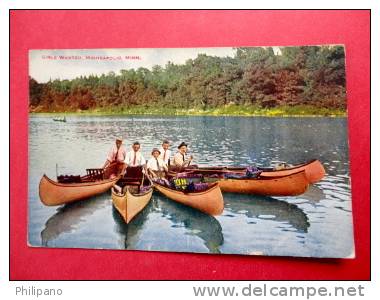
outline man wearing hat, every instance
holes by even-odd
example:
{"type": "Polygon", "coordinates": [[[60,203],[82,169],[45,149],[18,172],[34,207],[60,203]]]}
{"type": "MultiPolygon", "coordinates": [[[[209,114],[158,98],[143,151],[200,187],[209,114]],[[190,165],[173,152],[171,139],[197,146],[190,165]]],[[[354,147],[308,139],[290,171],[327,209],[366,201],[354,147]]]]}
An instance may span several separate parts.
{"type": "Polygon", "coordinates": [[[188,167],[193,159],[193,156],[191,156],[187,157],[186,152],[187,154],[187,144],[183,142],[178,146],[178,152],[174,155],[173,164],[175,168],[181,168],[188,167]]]}
{"type": "Polygon", "coordinates": [[[123,141],[121,137],[117,137],[115,143],[108,152],[107,159],[103,167],[104,169],[112,163],[117,162],[123,163],[125,159],[126,155],[126,150],[123,144],[122,143],[123,141]]]}
{"type": "Polygon", "coordinates": [[[115,172],[118,173],[124,170],[125,166],[124,161],[126,157],[126,150],[123,144],[122,143],[123,141],[121,137],[117,137],[114,144],[109,151],[107,157],[107,159],[103,166],[103,169],[108,168],[108,169],[113,169],[108,171],[111,173],[115,172]],[[112,168],[110,168],[112,164],[114,167],[115,165],[116,169],[112,168]]]}
{"type": "Polygon", "coordinates": [[[152,157],[149,159],[147,164],[148,174],[154,177],[154,178],[161,177],[165,177],[165,172],[167,172],[168,168],[166,164],[160,157],[161,152],[158,148],[153,148],[152,153],[152,157]]]}

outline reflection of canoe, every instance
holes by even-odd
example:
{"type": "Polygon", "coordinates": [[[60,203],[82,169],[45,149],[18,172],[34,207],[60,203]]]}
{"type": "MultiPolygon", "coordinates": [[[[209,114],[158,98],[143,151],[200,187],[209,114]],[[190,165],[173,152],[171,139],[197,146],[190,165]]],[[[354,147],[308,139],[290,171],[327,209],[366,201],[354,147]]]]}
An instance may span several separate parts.
{"type": "Polygon", "coordinates": [[[112,200],[113,204],[123,218],[127,224],[141,211],[146,207],[150,200],[152,196],[153,190],[153,186],[143,192],[139,193],[132,192],[132,187],[126,186],[122,195],[117,194],[113,188],[112,191],[112,200]]]}
{"type": "MultiPolygon", "coordinates": [[[[182,205],[173,201],[168,201],[166,197],[159,194],[154,194],[152,199],[145,209],[140,213],[127,225],[114,207],[113,211],[113,215],[116,225],[116,229],[124,238],[121,247],[128,249],[144,249],[148,248],[152,250],[171,250],[162,248],[162,240],[165,240],[166,234],[161,231],[162,235],[155,235],[154,239],[151,238],[145,242],[149,245],[141,245],[144,241],[144,229],[151,226],[144,226],[145,222],[149,222],[148,217],[153,215],[153,220],[157,220],[154,216],[158,214],[173,224],[173,227],[184,228],[186,235],[194,236],[200,238],[210,253],[220,253],[219,247],[223,244],[224,240],[221,226],[219,222],[212,216],[182,205]]],[[[179,234],[183,234],[183,230],[179,229],[179,234]]]]}
{"type": "MultiPolygon", "coordinates": [[[[325,175],[325,170],[323,166],[320,161],[314,159],[306,163],[302,164],[292,167],[281,170],[275,170],[272,168],[262,168],[263,172],[259,175],[262,177],[277,177],[290,175],[301,171],[305,171],[306,177],[309,183],[313,183],[317,182],[322,179],[325,175]]],[[[184,170],[200,174],[211,174],[236,173],[246,173],[246,167],[203,167],[205,168],[190,169],[184,170]]]]}
{"type": "Polygon", "coordinates": [[[46,205],[49,206],[59,205],[79,200],[103,193],[111,188],[118,180],[118,175],[112,178],[106,177],[107,169],[104,173],[94,174],[94,170],[101,170],[99,169],[89,169],[91,174],[80,177],[81,176],[74,176],[74,182],[69,182],[63,183],[57,182],[49,178],[44,174],[39,183],[39,194],[41,202],[46,205]]]}
{"type": "Polygon", "coordinates": [[[115,222],[116,228],[115,226],[116,231],[120,234],[120,240],[119,244],[121,249],[139,249],[135,245],[142,241],[140,235],[144,227],[144,223],[147,221],[148,217],[152,211],[153,204],[151,200],[146,207],[138,214],[127,224],[124,219],[114,205],[112,207],[112,215],[115,222]]]}
{"type": "Polygon", "coordinates": [[[286,176],[280,177],[261,177],[249,179],[236,179],[214,178],[209,178],[212,180],[217,180],[219,184],[222,191],[225,192],[249,194],[257,195],[272,196],[294,196],[302,194],[307,190],[308,186],[308,181],[304,171],[302,171],[297,173],[286,176]]]}
{"type": "Polygon", "coordinates": [[[67,204],[58,208],[56,213],[47,220],[45,224],[45,228],[42,230],[41,234],[42,246],[49,246],[48,242],[53,240],[57,238],[64,233],[68,233],[72,232],[78,228],[78,226],[81,222],[85,222],[86,218],[110,203],[104,200],[104,197],[96,197],[91,201],[80,201],[72,203],[67,204]]]}
{"type": "Polygon", "coordinates": [[[304,199],[308,201],[309,203],[314,204],[318,203],[322,200],[325,199],[325,195],[322,189],[316,185],[310,185],[306,193],[303,194],[300,198],[300,199],[304,199]]]}
{"type": "Polygon", "coordinates": [[[204,245],[209,249],[210,253],[220,253],[219,247],[224,243],[224,239],[221,225],[215,217],[187,207],[185,207],[172,201],[166,201],[165,197],[157,194],[156,198],[159,202],[160,211],[164,217],[177,226],[184,227],[186,230],[186,234],[199,237],[204,241],[204,245]]]}
{"type": "Polygon", "coordinates": [[[154,186],[157,190],[170,199],[185,205],[192,207],[201,211],[207,214],[214,215],[220,215],[223,211],[224,206],[223,201],[223,197],[219,185],[216,183],[210,184],[207,190],[199,192],[190,192],[188,193],[176,190],[170,188],[154,182],[154,186]]]}
{"type": "Polygon", "coordinates": [[[263,219],[275,221],[280,223],[287,222],[298,231],[307,232],[310,225],[308,218],[304,211],[294,204],[291,204],[287,202],[264,196],[257,196],[230,194],[226,194],[224,198],[225,200],[225,211],[229,211],[238,214],[243,214],[250,218],[263,219]],[[267,217],[271,215],[271,219],[267,217]]]}

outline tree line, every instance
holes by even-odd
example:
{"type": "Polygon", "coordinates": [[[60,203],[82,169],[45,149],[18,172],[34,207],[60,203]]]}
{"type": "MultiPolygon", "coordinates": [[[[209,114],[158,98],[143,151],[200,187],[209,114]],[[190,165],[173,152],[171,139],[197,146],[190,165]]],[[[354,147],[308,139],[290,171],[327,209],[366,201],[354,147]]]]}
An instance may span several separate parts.
{"type": "Polygon", "coordinates": [[[175,64],[169,61],[164,67],[157,65],[150,69],[144,68],[121,70],[118,75],[114,72],[100,75],[81,76],[71,80],[51,80],[45,83],[40,83],[29,77],[30,112],[70,112],[97,109],[107,109],[111,107],[128,108],[136,106],[156,107],[180,109],[210,109],[225,105],[250,105],[266,108],[285,106],[306,105],[323,108],[346,109],[345,55],[343,46],[308,46],[306,47],[282,47],[276,55],[272,47],[248,47],[236,48],[234,57],[220,57],[200,54],[194,59],[189,59],[183,64],[175,64]]]}

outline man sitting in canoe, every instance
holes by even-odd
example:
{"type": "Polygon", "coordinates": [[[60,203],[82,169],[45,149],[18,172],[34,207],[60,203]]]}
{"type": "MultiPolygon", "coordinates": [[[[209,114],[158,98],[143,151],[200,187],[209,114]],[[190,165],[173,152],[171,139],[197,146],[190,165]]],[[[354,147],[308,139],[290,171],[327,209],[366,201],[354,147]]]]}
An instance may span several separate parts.
{"type": "Polygon", "coordinates": [[[125,161],[126,155],[126,150],[123,144],[122,145],[123,141],[121,137],[117,137],[115,143],[108,152],[107,159],[103,166],[103,169],[108,169],[106,173],[110,173],[109,174],[105,174],[107,178],[120,173],[124,172],[125,168],[124,159],[125,161]]]}
{"type": "Polygon", "coordinates": [[[177,170],[181,170],[184,168],[188,167],[193,159],[193,157],[191,154],[188,158],[187,155],[187,144],[183,142],[178,146],[178,152],[174,155],[173,162],[173,166],[171,169],[177,170]]]}
{"type": "Polygon", "coordinates": [[[170,143],[168,140],[164,140],[161,147],[160,152],[159,158],[161,158],[165,163],[168,167],[170,165],[170,161],[171,151],[170,149],[169,151],[170,143]]]}
{"type": "Polygon", "coordinates": [[[139,142],[135,142],[132,146],[132,150],[126,154],[126,157],[124,162],[126,163],[127,167],[132,167],[143,166],[145,169],[146,163],[146,161],[140,150],[141,147],[139,142]]]}
{"type": "Polygon", "coordinates": [[[152,156],[148,161],[147,166],[148,174],[154,178],[164,178],[165,176],[165,172],[167,172],[168,168],[165,162],[160,158],[160,154],[161,154],[160,150],[156,148],[155,147],[152,151],[152,156]]]}

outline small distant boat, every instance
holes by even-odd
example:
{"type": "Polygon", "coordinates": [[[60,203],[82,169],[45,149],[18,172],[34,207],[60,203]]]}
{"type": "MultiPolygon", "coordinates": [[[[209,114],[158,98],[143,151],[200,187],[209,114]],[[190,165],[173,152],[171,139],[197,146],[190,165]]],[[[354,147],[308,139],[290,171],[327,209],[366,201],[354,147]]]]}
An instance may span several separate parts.
{"type": "MultiPolygon", "coordinates": [[[[325,170],[323,166],[319,160],[314,159],[303,164],[298,165],[290,167],[286,167],[280,170],[273,168],[257,168],[262,171],[259,177],[278,177],[290,175],[297,173],[301,171],[305,171],[305,175],[309,183],[315,183],[321,180],[325,175],[325,170]]],[[[200,174],[209,175],[214,174],[237,173],[246,173],[246,167],[210,167],[190,168],[183,170],[186,172],[190,172],[200,174]]]]}
{"type": "Polygon", "coordinates": [[[112,192],[112,201],[114,206],[127,224],[139,213],[146,207],[151,199],[153,191],[153,187],[149,180],[145,179],[141,167],[135,168],[129,167],[126,172],[126,176],[120,179],[111,190],[112,192]],[[120,192],[117,191],[116,187],[120,188],[120,192]]]}
{"type": "Polygon", "coordinates": [[[191,207],[210,215],[219,215],[223,212],[224,206],[224,202],[220,187],[218,183],[209,183],[206,190],[200,191],[189,192],[181,191],[169,187],[154,181],[154,186],[157,190],[170,199],[180,203],[191,207]]]}
{"type": "Polygon", "coordinates": [[[58,176],[57,181],[54,181],[44,174],[41,179],[39,185],[39,194],[41,202],[45,205],[50,206],[60,205],[76,201],[100,194],[110,189],[119,179],[119,174],[117,173],[120,168],[113,164],[105,170],[103,169],[86,169],[88,175],[82,176],[58,176]]]}
{"type": "Polygon", "coordinates": [[[66,122],[66,118],[64,117],[62,118],[53,118],[53,121],[62,122],[66,122]]]}

